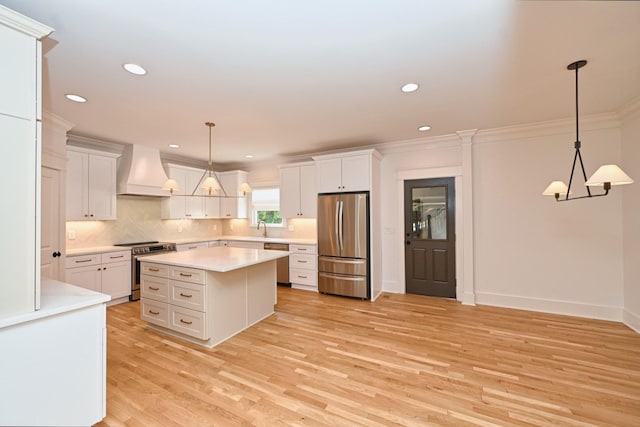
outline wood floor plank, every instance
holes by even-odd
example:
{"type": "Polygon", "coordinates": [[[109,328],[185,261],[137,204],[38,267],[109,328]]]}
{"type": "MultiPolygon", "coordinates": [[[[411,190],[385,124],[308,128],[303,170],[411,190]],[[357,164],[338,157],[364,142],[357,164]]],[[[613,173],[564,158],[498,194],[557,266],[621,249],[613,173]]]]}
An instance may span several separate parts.
{"type": "Polygon", "coordinates": [[[607,426],[640,426],[640,335],[619,323],[484,306],[469,307],[452,300],[411,295],[384,294],[374,302],[322,295],[279,286],[277,313],[210,350],[151,330],[139,318],[139,302],[110,306],[107,311],[108,349],[107,391],[107,417],[97,426],[355,426],[607,426]]]}

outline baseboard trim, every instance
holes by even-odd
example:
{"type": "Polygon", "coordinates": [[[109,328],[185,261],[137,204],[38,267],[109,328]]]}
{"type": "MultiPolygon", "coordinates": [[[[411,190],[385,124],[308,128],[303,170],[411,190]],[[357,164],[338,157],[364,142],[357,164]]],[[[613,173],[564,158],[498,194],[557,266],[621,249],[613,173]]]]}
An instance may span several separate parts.
{"type": "Polygon", "coordinates": [[[640,334],[640,315],[637,314],[625,308],[623,311],[623,323],[636,332],[640,334]]]}
{"type": "Polygon", "coordinates": [[[476,303],[480,304],[542,312],[556,314],[622,322],[623,320],[623,309],[619,307],[579,303],[555,300],[525,297],[492,293],[476,293],[476,303]]]}

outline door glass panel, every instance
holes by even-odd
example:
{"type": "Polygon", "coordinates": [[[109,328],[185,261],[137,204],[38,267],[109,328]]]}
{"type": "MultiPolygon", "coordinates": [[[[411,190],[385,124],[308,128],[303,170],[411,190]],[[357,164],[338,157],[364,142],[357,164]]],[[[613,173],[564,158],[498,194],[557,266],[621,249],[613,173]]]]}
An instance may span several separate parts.
{"type": "Polygon", "coordinates": [[[412,188],[412,237],[417,239],[434,240],[447,240],[447,201],[446,186],[439,186],[437,187],[422,187],[412,188]]]}

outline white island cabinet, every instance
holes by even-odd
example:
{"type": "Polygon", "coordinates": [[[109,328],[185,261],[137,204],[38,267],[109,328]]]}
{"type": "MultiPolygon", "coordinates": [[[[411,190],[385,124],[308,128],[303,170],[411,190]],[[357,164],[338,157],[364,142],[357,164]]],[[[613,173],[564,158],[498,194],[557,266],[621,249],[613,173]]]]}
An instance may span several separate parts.
{"type": "Polygon", "coordinates": [[[276,260],[281,257],[288,256],[288,252],[257,249],[226,247],[211,247],[145,257],[141,264],[141,318],[149,323],[150,327],[176,337],[210,348],[238,333],[274,313],[276,301],[276,260]]]}

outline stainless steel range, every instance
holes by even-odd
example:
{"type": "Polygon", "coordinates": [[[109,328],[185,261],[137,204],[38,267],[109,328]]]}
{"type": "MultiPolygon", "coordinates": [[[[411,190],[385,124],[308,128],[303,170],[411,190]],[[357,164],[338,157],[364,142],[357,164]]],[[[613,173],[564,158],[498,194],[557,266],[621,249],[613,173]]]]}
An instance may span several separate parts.
{"type": "Polygon", "coordinates": [[[127,247],[131,248],[132,258],[131,294],[128,298],[132,301],[140,300],[140,258],[151,255],[176,251],[176,244],[156,241],[148,241],[146,242],[139,242],[116,244],[115,246],[127,247]]]}

